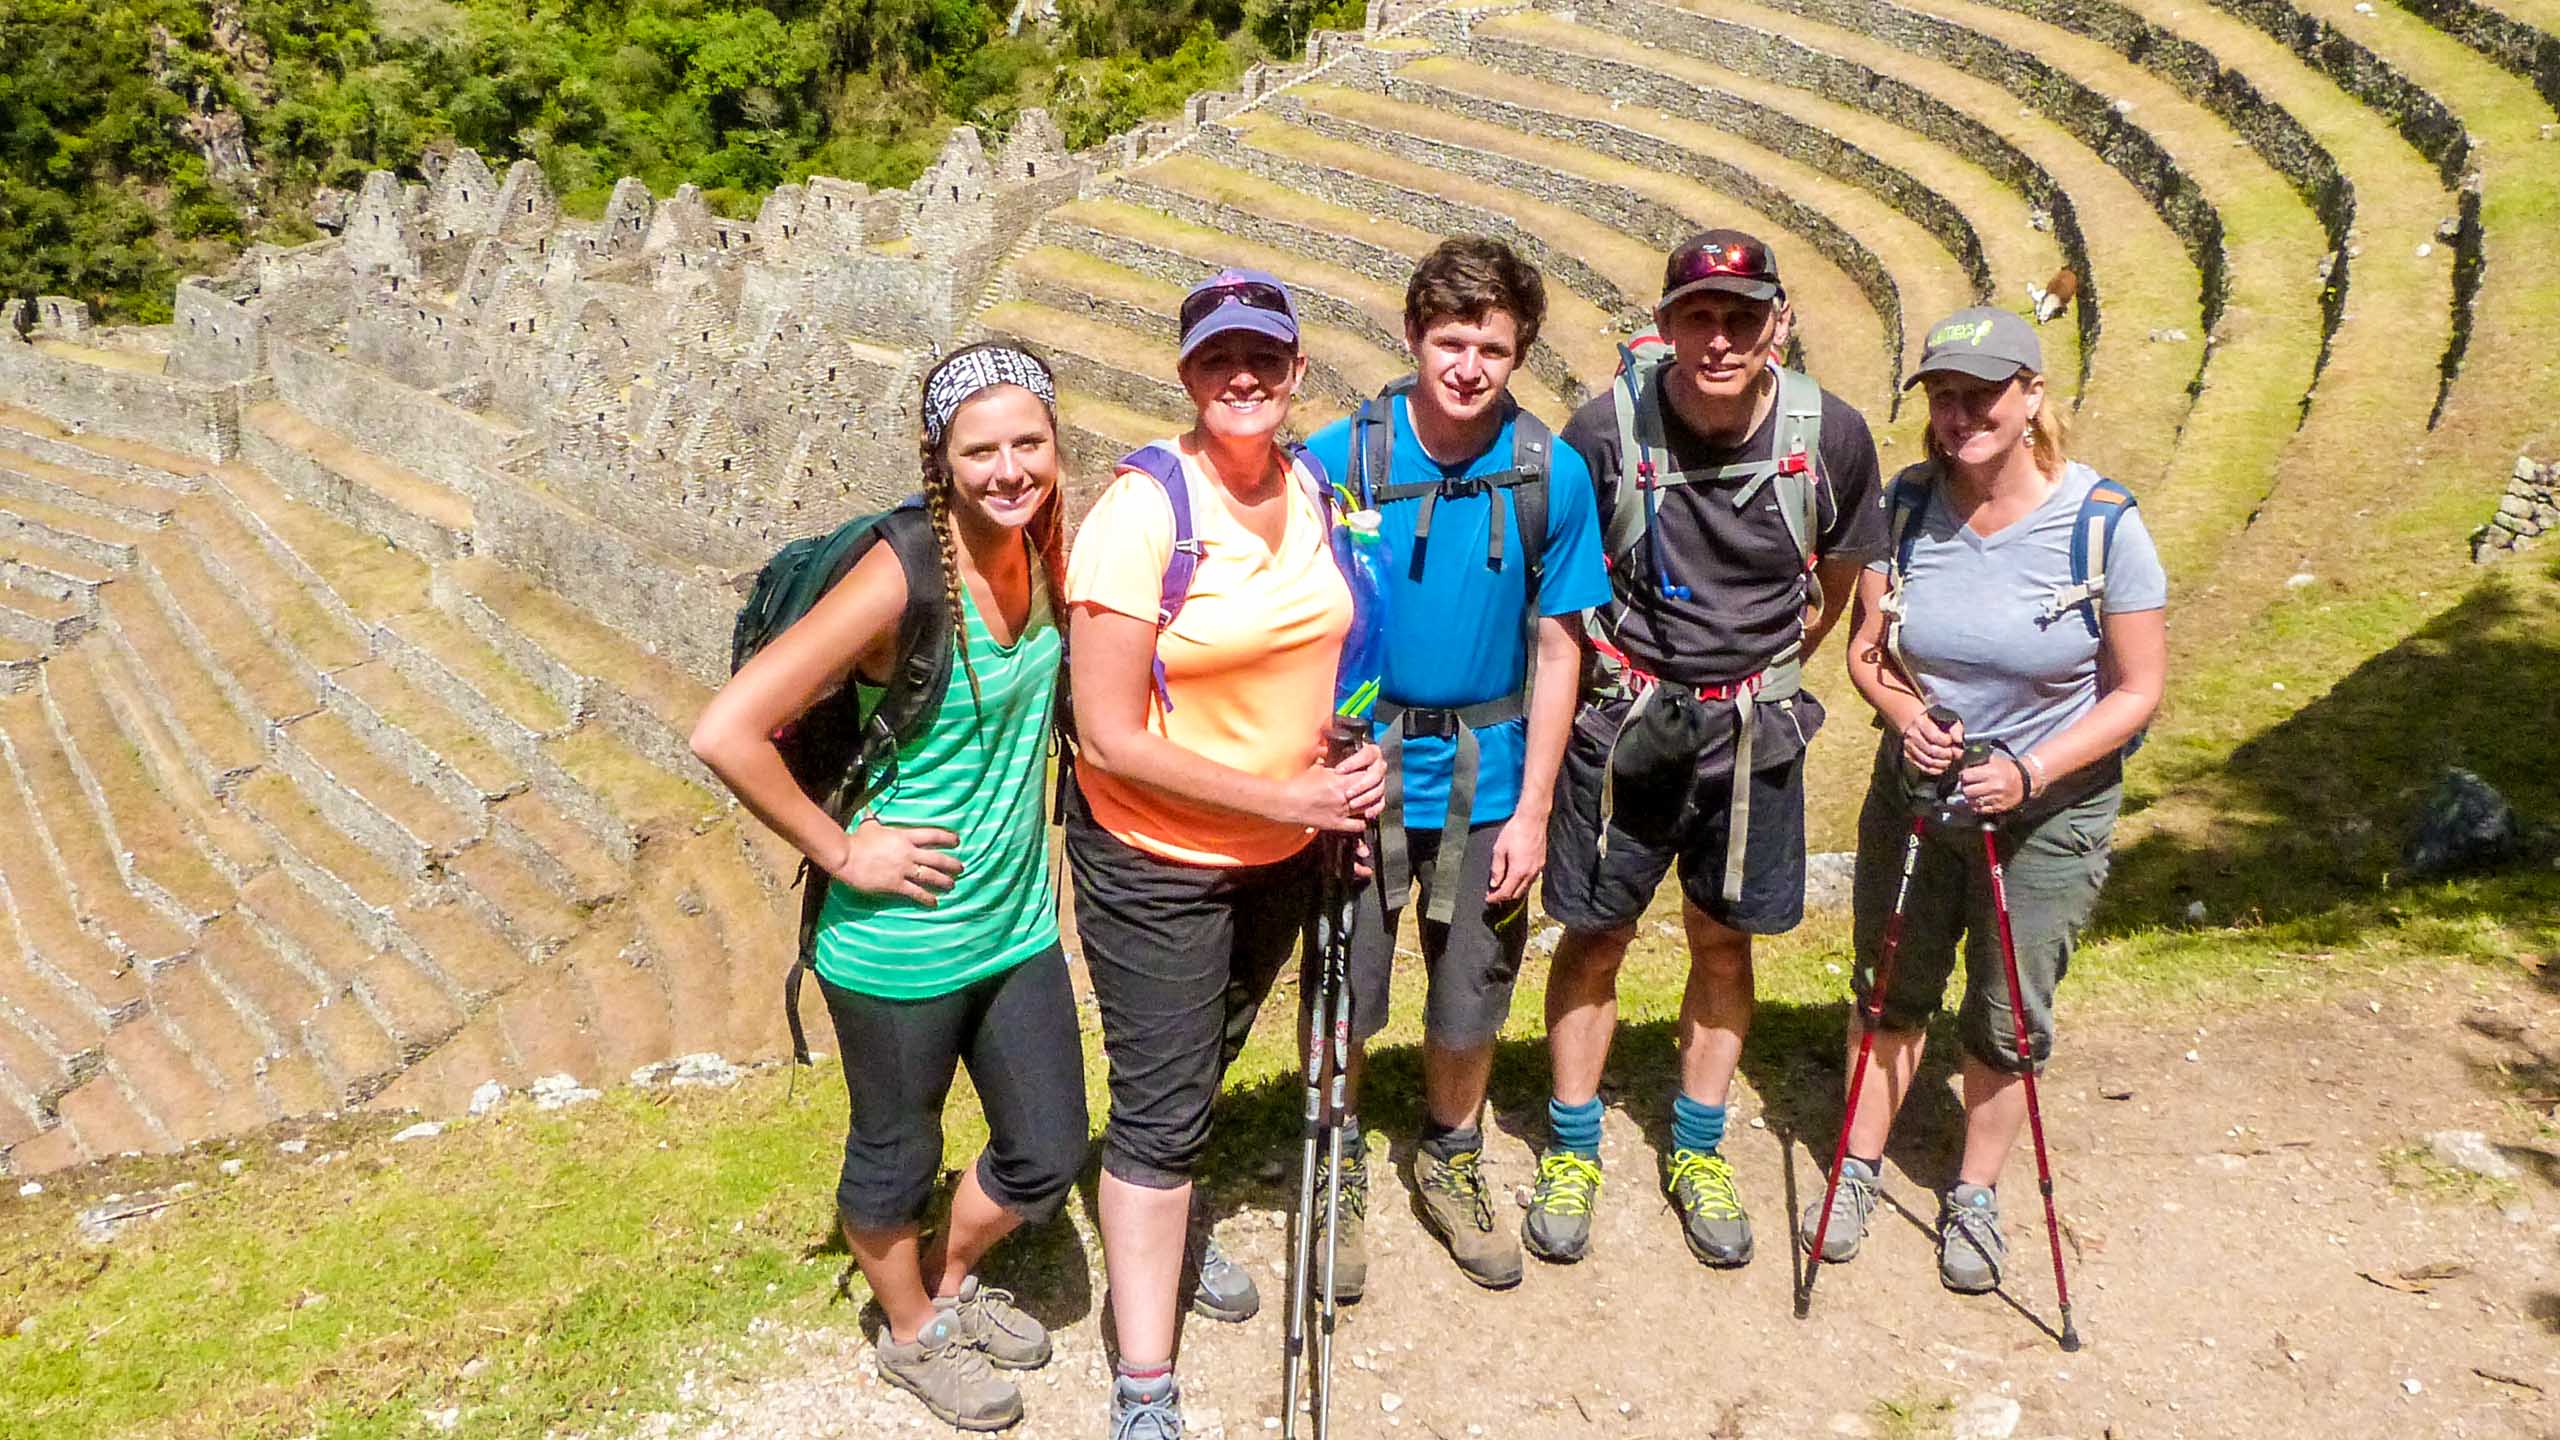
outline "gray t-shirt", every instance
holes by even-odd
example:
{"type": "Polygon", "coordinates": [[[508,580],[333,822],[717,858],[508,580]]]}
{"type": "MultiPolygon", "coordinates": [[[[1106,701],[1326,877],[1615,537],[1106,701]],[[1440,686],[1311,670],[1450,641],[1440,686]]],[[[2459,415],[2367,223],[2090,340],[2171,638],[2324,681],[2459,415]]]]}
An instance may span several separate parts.
{"type": "MultiPolygon", "coordinates": [[[[2049,621],[2041,618],[2055,592],[2071,585],[2070,538],[2083,501],[2101,477],[2089,467],[2074,461],[2041,506],[1993,535],[1978,535],[1957,519],[1933,484],[1910,549],[1902,646],[1928,697],[1961,715],[1969,738],[1998,740],[2021,752],[2066,729],[2094,707],[2098,698],[2100,640],[2089,631],[2086,606],[2076,606],[2049,621]]],[[[2168,586],[2152,539],[2137,508],[2121,518],[2106,558],[2105,613],[2120,614],[2165,608],[2168,586]]],[[[1914,465],[1892,482],[1927,484],[1928,470],[1914,465]]],[[[1888,572],[1890,557],[1868,568],[1888,572]]]]}

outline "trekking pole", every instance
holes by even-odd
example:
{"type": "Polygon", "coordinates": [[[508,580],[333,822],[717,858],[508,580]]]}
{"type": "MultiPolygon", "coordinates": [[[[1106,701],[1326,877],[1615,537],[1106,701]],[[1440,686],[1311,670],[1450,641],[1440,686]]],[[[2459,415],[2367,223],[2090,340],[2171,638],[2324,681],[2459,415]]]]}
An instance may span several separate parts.
{"type": "Polygon", "coordinates": [[[1336,1289],[1339,1214],[1343,1181],[1344,1131],[1342,1120],[1346,1103],[1351,1000],[1348,972],[1351,912],[1356,900],[1352,842],[1336,839],[1329,857],[1333,881],[1326,899],[1329,906],[1325,957],[1325,986],[1332,999],[1331,1049],[1332,1081],[1326,1120],[1329,1148],[1324,1200],[1326,1236],[1315,1382],[1315,1440],[1329,1440],[1333,1368],[1333,1348],[1338,1312],[1336,1289]]]}
{"type": "Polygon", "coordinates": [[[1323,954],[1330,944],[1325,899],[1320,889],[1314,940],[1305,953],[1300,990],[1306,1010],[1305,1084],[1300,1181],[1292,1231],[1291,1285],[1286,1328],[1283,1402],[1281,1410],[1283,1440],[1295,1440],[1299,1396],[1307,1349],[1307,1305],[1312,1252],[1314,1204],[1319,1142],[1324,1123],[1323,1074],[1328,1007],[1325,993],[1328,968],[1323,954]]]}
{"type": "Polygon", "coordinates": [[[1997,847],[1995,823],[1986,817],[1982,831],[2018,1054],[2023,1066],[2027,1106],[2061,1318],[2060,1348],[2068,1354],[2081,1347],[2072,1316],[2054,1198],[2054,1188],[2042,1121],[2005,884],[2004,869],[1997,847]]]}
{"type": "MultiPolygon", "coordinates": [[[[1796,1296],[1796,1318],[1808,1318],[1811,1296],[1820,1268],[1834,1199],[1842,1174],[1851,1132],[1899,948],[1907,900],[1923,838],[1931,816],[1929,806],[1915,814],[1905,842],[1902,867],[1892,908],[1889,914],[1875,982],[1859,1011],[1863,1025],[1859,1048],[1851,1073],[1842,1121],[1802,1285],[1796,1296]]],[[[1956,804],[1962,763],[1951,767],[1938,781],[1935,807],[1941,820],[1947,818],[1956,804]]],[[[1954,711],[1941,705],[1930,705],[1926,716],[1941,728],[1951,731],[1961,723],[1954,711]]]]}
{"type": "Polygon", "coordinates": [[[1796,1318],[1808,1318],[1813,1288],[1821,1266],[1833,1201],[1841,1178],[1852,1128],[1877,1032],[1882,1022],[1883,1004],[1897,955],[1907,898],[1928,819],[1926,815],[1915,816],[1906,839],[1895,899],[1887,923],[1876,979],[1865,1002],[1859,1007],[1862,1034],[1847,1093],[1842,1122],[1807,1263],[1805,1278],[1796,1298],[1796,1318]]]}

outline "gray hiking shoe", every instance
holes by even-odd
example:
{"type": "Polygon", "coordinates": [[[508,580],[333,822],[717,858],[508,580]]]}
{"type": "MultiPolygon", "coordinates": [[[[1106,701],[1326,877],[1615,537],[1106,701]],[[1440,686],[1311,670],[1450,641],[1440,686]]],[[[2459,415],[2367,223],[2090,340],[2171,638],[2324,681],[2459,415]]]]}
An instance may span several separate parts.
{"type": "Polygon", "coordinates": [[[1427,1227],[1445,1243],[1462,1273],[1472,1282],[1489,1289],[1506,1289],[1519,1284],[1524,1272],[1520,1241],[1494,1223],[1494,1211],[1481,1171],[1481,1151],[1474,1148],[1442,1159],[1425,1150],[1416,1157],[1416,1177],[1422,1215],[1427,1227]]]}
{"type": "Polygon", "coordinates": [[[1250,1272],[1222,1249],[1212,1228],[1204,1224],[1195,1231],[1191,1256],[1196,1278],[1190,1301],[1192,1312],[1205,1318],[1228,1323],[1243,1323],[1259,1312],[1261,1298],[1250,1272]]]}
{"type": "Polygon", "coordinates": [[[1593,1206],[1603,1180],[1600,1161],[1565,1150],[1550,1149],[1541,1154],[1531,1202],[1522,1227],[1522,1237],[1529,1252],[1552,1263],[1578,1262],[1588,1250],[1593,1206]]]}
{"type": "Polygon", "coordinates": [[[975,1275],[965,1280],[959,1298],[935,1300],[936,1308],[953,1317],[960,1335],[998,1367],[1019,1370],[1039,1367],[1051,1359],[1052,1345],[1045,1328],[1014,1304],[1014,1295],[1005,1289],[983,1286],[975,1275]]]}
{"type": "MultiPolygon", "coordinates": [[[[1839,1183],[1832,1201],[1828,1229],[1822,1233],[1823,1261],[1834,1263],[1846,1262],[1857,1254],[1880,1196],[1878,1175],[1863,1161],[1850,1156],[1843,1160],[1839,1183]]],[[[1806,1206],[1799,1221],[1798,1245],[1810,1254],[1822,1219],[1822,1201],[1818,1198],[1806,1206]]]]}
{"type": "MultiPolygon", "coordinates": [[[[1334,1299],[1345,1303],[1358,1301],[1364,1295],[1368,1258],[1365,1245],[1365,1219],[1370,1190],[1365,1138],[1358,1148],[1345,1151],[1332,1252],[1334,1299]]],[[[1330,1170],[1330,1158],[1320,1161],[1315,1189],[1317,1225],[1312,1262],[1318,1276],[1323,1273],[1327,1248],[1324,1230],[1324,1197],[1330,1170]]]]}
{"type": "Polygon", "coordinates": [[[1125,1376],[1115,1377],[1110,1409],[1111,1440],[1182,1440],[1184,1429],[1178,1388],[1171,1374],[1140,1382],[1125,1376]]]}
{"type": "Polygon", "coordinates": [[[1712,1268],[1733,1268],[1746,1264],[1754,1254],[1754,1241],[1748,1217],[1742,1205],[1729,1163],[1719,1153],[1682,1148],[1674,1149],[1665,1163],[1664,1177],[1667,1194],[1682,1216],[1684,1237],[1695,1258],[1712,1268]]]}
{"type": "Polygon", "coordinates": [[[952,1314],[940,1313],[911,1344],[898,1344],[884,1326],[874,1348],[882,1378],[916,1396],[937,1419],[965,1431],[993,1431],[1009,1427],[1022,1419],[1023,1403],[1017,1387],[995,1374],[986,1355],[969,1343],[952,1314]]]}
{"type": "Polygon", "coordinates": [[[1991,1188],[1959,1183],[1943,1197],[1938,1220],[1941,1280],[1948,1289],[1967,1294],[1985,1293],[1998,1288],[2007,1245],[2000,1228],[1996,1192],[1991,1188]]]}

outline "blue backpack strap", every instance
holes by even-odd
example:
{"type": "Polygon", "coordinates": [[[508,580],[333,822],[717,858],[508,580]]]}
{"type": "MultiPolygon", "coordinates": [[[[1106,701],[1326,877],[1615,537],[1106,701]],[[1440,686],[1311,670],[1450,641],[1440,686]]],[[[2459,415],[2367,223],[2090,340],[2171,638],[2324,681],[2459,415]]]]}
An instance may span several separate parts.
{"type": "MultiPolygon", "coordinates": [[[[1148,445],[1123,457],[1116,468],[1136,471],[1154,479],[1165,492],[1173,522],[1173,546],[1162,577],[1157,628],[1159,636],[1170,627],[1184,603],[1198,566],[1200,549],[1185,469],[1176,450],[1162,443],[1148,445]]],[[[1160,703],[1168,713],[1173,708],[1160,654],[1152,661],[1153,685],[1160,703]]]]}
{"type": "Polygon", "coordinates": [[[2101,609],[2106,587],[2106,566],[2116,532],[2136,503],[2129,489],[2116,480],[2100,478],[2084,498],[2075,517],[2070,543],[2071,586],[2056,593],[2048,602],[2044,617],[2048,622],[2059,618],[2063,611],[2078,607],[2093,638],[2101,634],[2101,609]]]}

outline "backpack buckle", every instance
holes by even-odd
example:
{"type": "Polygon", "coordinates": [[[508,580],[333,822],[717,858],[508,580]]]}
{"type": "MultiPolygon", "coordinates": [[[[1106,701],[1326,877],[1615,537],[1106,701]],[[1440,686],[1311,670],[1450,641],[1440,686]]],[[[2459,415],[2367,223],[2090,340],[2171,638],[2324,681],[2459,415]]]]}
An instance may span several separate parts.
{"type": "Polygon", "coordinates": [[[1405,738],[1455,739],[1460,727],[1459,717],[1454,709],[1437,708],[1413,708],[1405,710],[1401,718],[1405,738]]]}
{"type": "Polygon", "coordinates": [[[1790,452],[1777,463],[1775,473],[1790,476],[1807,473],[1811,468],[1810,456],[1806,450],[1798,449],[1790,452]]]}

